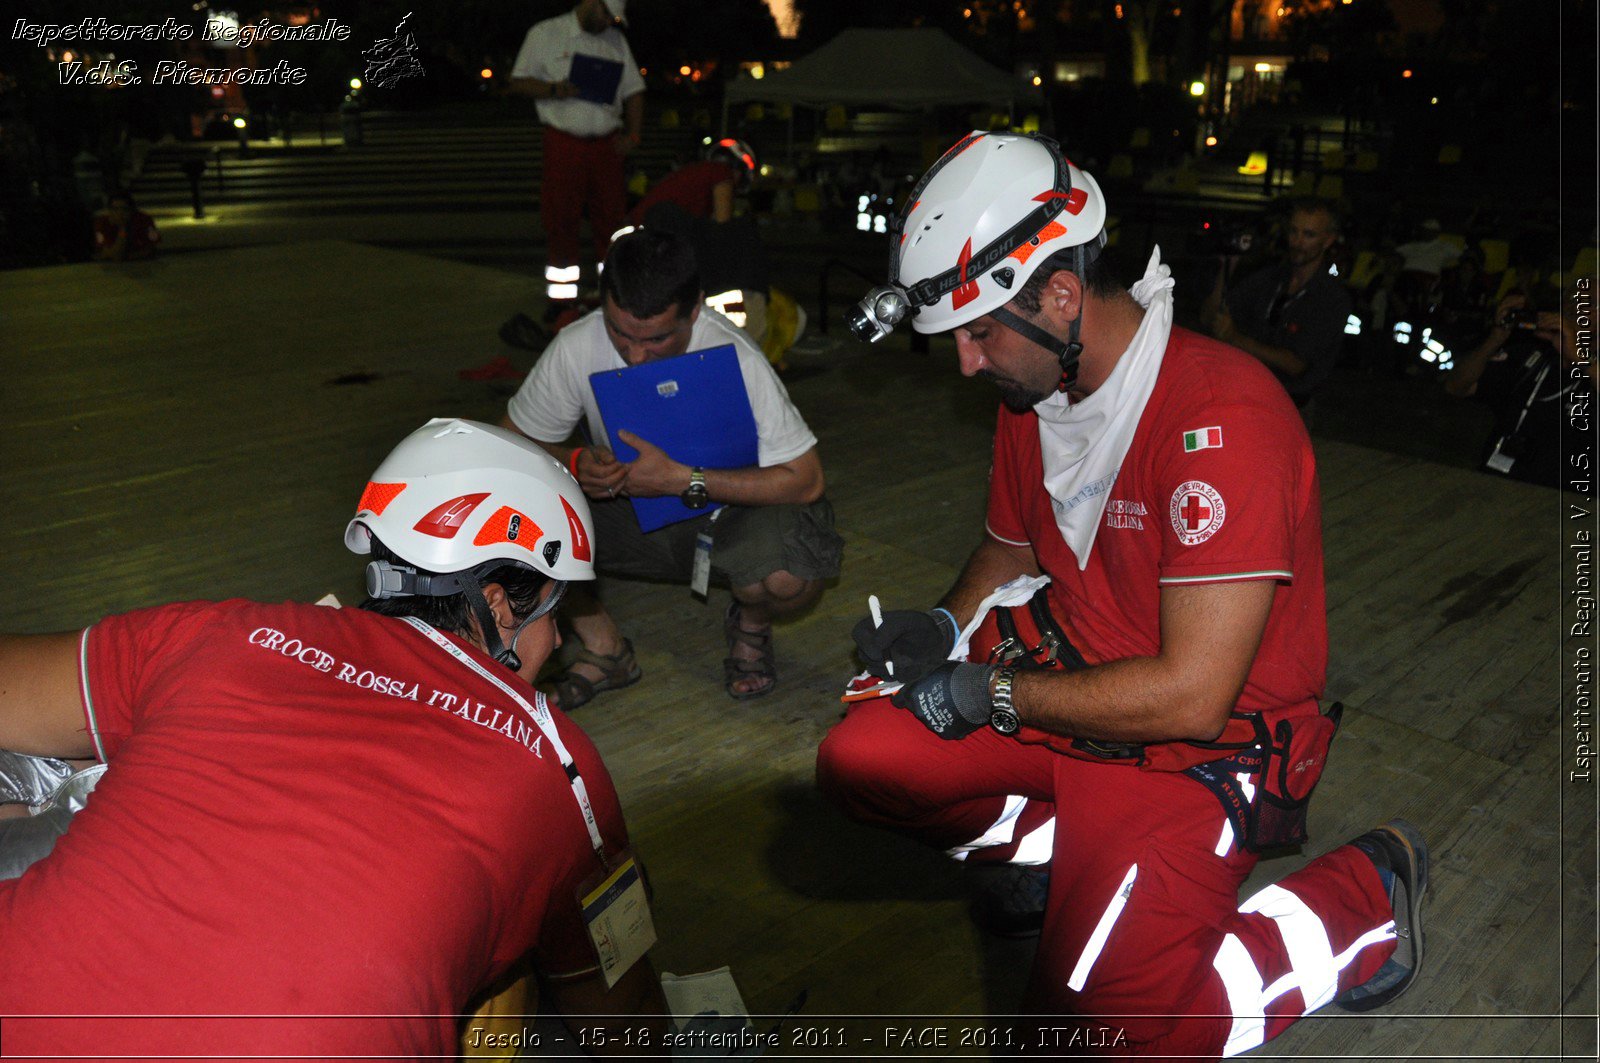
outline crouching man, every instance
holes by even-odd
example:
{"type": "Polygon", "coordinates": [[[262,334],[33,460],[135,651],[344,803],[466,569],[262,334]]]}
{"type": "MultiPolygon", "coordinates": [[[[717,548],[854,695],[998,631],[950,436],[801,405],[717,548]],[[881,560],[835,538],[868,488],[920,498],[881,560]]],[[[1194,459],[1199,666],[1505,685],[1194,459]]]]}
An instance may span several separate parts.
{"type": "Polygon", "coordinates": [[[238,601],[177,603],[104,618],[81,632],[0,638],[0,747],[39,757],[96,758],[110,767],[49,855],[0,887],[0,987],[8,1055],[199,1056],[273,1055],[429,1058],[456,1054],[458,1017],[473,998],[527,958],[546,978],[559,1008],[596,1026],[609,1014],[665,1033],[661,988],[643,952],[651,935],[592,941],[579,900],[615,873],[629,904],[645,904],[614,787],[591,741],[529,684],[557,641],[553,612],[568,582],[593,579],[593,533],[586,499],[560,464],[516,434],[475,422],[435,420],[405,439],[375,471],[344,534],[347,547],[366,556],[369,599],[358,609],[238,601]]]}
{"type": "Polygon", "coordinates": [[[1303,841],[1303,797],[1321,769],[1335,721],[1318,711],[1327,657],[1319,496],[1311,444],[1292,403],[1266,368],[1240,351],[1172,326],[1169,272],[1156,255],[1131,292],[1111,280],[1099,255],[1107,207],[1097,184],[1043,138],[973,133],[943,157],[913,193],[894,239],[892,290],[868,297],[856,326],[889,328],[908,310],[918,332],[954,332],[962,373],[991,379],[1001,397],[984,538],[937,609],[895,611],[855,629],[862,656],[879,675],[906,683],[894,698],[865,702],[829,733],[818,753],[819,784],[858,819],[899,830],[971,861],[1016,867],[1008,896],[1036,900],[1001,911],[1007,929],[1041,933],[1025,1012],[1083,1017],[1081,1030],[1050,1020],[1064,1047],[1089,1044],[1108,1051],[1218,1058],[1251,1049],[1330,1001],[1357,1010],[1383,1005],[1411,985],[1423,956],[1418,906],[1426,886],[1427,854],[1415,829],[1399,821],[1366,834],[1240,903],[1237,893],[1264,848],[1303,841]],[[1022,638],[1025,654],[949,662],[957,637],[995,587],[1044,575],[1056,639],[1022,638]]]}

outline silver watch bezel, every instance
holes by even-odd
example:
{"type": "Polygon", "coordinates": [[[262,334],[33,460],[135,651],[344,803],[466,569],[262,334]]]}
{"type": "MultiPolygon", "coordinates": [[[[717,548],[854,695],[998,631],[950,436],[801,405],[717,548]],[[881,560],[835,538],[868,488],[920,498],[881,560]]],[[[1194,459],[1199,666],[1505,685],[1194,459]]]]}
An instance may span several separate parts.
{"type": "Polygon", "coordinates": [[[705,508],[710,501],[707,487],[705,481],[705,470],[701,467],[692,467],[689,486],[680,493],[680,501],[687,507],[693,509],[705,508]]]}
{"type": "Polygon", "coordinates": [[[998,733],[1008,736],[1015,735],[1020,728],[1020,719],[1015,710],[1013,700],[1014,668],[999,668],[996,673],[991,700],[990,726],[998,733]]]}

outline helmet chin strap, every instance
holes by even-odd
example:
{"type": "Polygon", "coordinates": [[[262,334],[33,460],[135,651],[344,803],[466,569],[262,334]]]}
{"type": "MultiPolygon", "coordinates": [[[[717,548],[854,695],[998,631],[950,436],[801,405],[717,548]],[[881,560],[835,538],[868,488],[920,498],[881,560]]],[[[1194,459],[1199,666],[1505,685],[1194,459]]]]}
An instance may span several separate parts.
{"type": "Polygon", "coordinates": [[[506,646],[501,639],[497,621],[486,600],[476,573],[468,569],[455,574],[470,608],[478,622],[484,642],[484,647],[491,657],[514,672],[519,671],[522,663],[514,648],[515,636],[513,640],[513,647],[506,646]]]}
{"type": "MultiPolygon", "coordinates": [[[[1068,391],[1076,384],[1078,365],[1083,346],[1079,341],[1082,313],[1080,301],[1080,313],[1070,322],[1068,338],[1064,341],[1002,306],[990,311],[990,316],[1006,327],[1054,354],[1061,364],[1061,375],[1056,389],[1060,394],[1068,391]]],[[[1075,273],[1081,279],[1086,268],[1086,257],[1083,246],[1073,247],[1075,273]]]]}

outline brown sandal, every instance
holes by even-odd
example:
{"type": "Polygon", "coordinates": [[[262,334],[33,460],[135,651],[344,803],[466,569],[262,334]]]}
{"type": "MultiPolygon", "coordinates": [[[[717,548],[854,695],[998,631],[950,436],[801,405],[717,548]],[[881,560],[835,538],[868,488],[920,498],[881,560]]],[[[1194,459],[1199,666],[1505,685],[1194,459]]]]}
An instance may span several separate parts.
{"type": "Polygon", "coordinates": [[[599,680],[593,680],[572,670],[571,666],[553,680],[552,686],[559,707],[566,712],[571,712],[589,702],[599,693],[629,686],[642,678],[642,670],[638,664],[631,641],[624,639],[622,651],[609,657],[581,648],[572,664],[584,663],[599,669],[603,674],[599,680]]]}
{"type": "Polygon", "coordinates": [[[748,700],[766,695],[774,689],[778,681],[770,626],[765,632],[753,632],[743,629],[739,622],[741,614],[739,603],[735,601],[730,604],[724,619],[724,630],[731,655],[724,660],[724,683],[726,692],[736,700],[748,700]],[[760,652],[759,658],[749,659],[732,656],[732,649],[739,643],[755,648],[760,652]],[[752,690],[739,691],[734,684],[749,678],[769,679],[764,685],[752,690]]]}

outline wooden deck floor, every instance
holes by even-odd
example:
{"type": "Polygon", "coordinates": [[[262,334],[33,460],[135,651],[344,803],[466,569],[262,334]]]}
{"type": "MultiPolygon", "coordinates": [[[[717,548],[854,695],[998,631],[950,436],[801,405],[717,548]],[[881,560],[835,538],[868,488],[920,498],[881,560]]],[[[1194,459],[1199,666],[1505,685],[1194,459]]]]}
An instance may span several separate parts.
{"type": "MultiPolygon", "coordinates": [[[[339,540],[365,477],[402,434],[436,414],[498,420],[510,385],[461,382],[456,372],[503,352],[494,329],[533,298],[524,277],[330,241],[189,255],[118,268],[84,265],[0,274],[0,393],[6,428],[0,463],[7,579],[0,588],[0,630],[35,631],[78,627],[104,613],[185,597],[358,598],[360,566],[339,540]]],[[[792,394],[817,433],[847,550],[844,574],[813,613],[778,631],[781,688],[767,699],[736,704],[720,691],[720,595],[704,606],[679,587],[606,584],[607,597],[637,646],[647,680],[578,714],[606,756],[657,889],[658,966],[683,973],[730,964],[753,1012],[776,1013],[807,989],[806,1015],[976,1015],[1009,1013],[1025,980],[1031,947],[985,939],[969,924],[959,870],[905,841],[843,821],[811,788],[814,747],[838,716],[837,689],[851,670],[849,631],[870,592],[899,607],[932,601],[978,539],[994,395],[954,372],[947,352],[919,358],[890,342],[884,351],[843,344],[797,357],[792,394]]],[[[1400,814],[1423,826],[1434,851],[1427,974],[1397,1008],[1370,1016],[1314,1016],[1256,1054],[1266,1058],[1593,1057],[1595,1045],[1595,789],[1562,784],[1567,730],[1560,709],[1560,497],[1551,492],[1320,439],[1332,651],[1329,696],[1346,702],[1346,727],[1315,806],[1308,854],[1265,862],[1251,885],[1273,880],[1374,823],[1400,814]]]]}

